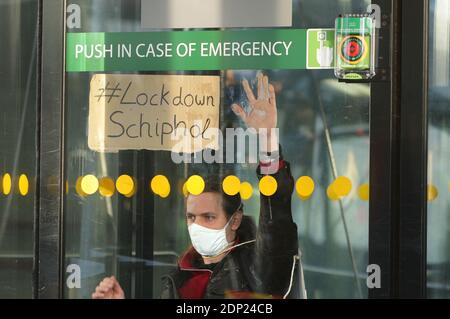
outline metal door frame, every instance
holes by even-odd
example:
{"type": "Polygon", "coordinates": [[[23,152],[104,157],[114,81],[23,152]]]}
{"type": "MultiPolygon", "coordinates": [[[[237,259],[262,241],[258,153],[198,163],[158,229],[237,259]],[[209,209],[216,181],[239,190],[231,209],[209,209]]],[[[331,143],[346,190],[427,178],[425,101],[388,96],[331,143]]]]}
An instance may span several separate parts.
{"type": "MultiPolygon", "coordinates": [[[[369,263],[381,266],[381,289],[369,289],[369,298],[426,298],[426,221],[427,127],[427,84],[428,0],[377,0],[372,2],[381,6],[383,24],[380,30],[379,62],[378,70],[381,74],[371,86],[370,121],[371,142],[370,159],[369,263]]],[[[40,53],[38,59],[40,91],[38,127],[39,133],[39,155],[38,205],[36,209],[34,298],[62,298],[65,281],[63,221],[64,217],[63,200],[65,175],[64,166],[65,39],[65,13],[66,1],[56,0],[39,0],[40,53]]]]}

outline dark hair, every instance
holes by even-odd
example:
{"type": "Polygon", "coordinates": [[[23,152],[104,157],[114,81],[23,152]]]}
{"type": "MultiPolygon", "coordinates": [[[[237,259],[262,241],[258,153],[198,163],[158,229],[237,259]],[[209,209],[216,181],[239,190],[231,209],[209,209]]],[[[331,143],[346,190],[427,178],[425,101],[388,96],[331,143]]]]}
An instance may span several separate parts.
{"type": "Polygon", "coordinates": [[[243,206],[241,198],[239,192],[235,195],[232,196],[227,194],[223,191],[222,184],[222,178],[215,176],[210,176],[204,179],[205,183],[205,187],[203,191],[205,193],[220,193],[222,200],[222,207],[229,219],[237,210],[241,210],[243,213],[243,206]]]}
{"type": "MultiPolygon", "coordinates": [[[[226,194],[223,190],[222,185],[223,178],[213,175],[211,175],[204,179],[205,183],[205,187],[202,193],[217,193],[221,195],[222,203],[222,207],[226,214],[228,220],[237,210],[244,212],[244,206],[239,192],[235,195],[230,195],[226,194]]],[[[242,219],[241,224],[237,231],[237,235],[240,239],[241,242],[255,239],[256,233],[256,227],[252,217],[243,215],[242,219]]]]}

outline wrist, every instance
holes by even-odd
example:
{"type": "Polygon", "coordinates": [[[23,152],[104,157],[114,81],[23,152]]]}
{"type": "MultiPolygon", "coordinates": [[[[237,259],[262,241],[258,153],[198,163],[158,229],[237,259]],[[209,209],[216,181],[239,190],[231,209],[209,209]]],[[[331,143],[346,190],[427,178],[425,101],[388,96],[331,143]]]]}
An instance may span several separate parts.
{"type": "Polygon", "coordinates": [[[273,128],[269,129],[259,129],[259,135],[260,153],[266,153],[278,152],[279,150],[278,128],[273,128]]]}

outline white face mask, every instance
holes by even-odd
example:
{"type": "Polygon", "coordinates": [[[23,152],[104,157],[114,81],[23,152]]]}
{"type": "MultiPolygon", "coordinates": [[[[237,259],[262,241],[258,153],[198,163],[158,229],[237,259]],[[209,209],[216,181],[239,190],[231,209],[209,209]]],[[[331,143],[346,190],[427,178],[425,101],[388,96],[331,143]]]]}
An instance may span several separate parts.
{"type": "Polygon", "coordinates": [[[231,221],[233,217],[233,215],[224,227],[224,228],[216,230],[217,229],[212,229],[193,223],[187,227],[190,235],[192,244],[196,251],[201,255],[205,257],[209,257],[216,256],[223,252],[230,244],[226,238],[226,229],[231,221]]]}

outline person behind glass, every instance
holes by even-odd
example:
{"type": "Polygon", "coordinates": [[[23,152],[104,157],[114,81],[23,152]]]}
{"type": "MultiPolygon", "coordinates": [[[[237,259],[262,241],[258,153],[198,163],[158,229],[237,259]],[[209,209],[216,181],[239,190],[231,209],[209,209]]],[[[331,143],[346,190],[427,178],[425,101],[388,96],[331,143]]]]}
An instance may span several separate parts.
{"type": "MultiPolygon", "coordinates": [[[[282,157],[277,135],[271,129],[277,128],[277,112],[275,90],[269,82],[268,77],[258,73],[257,97],[245,79],[243,85],[252,110],[247,114],[241,106],[233,104],[232,109],[246,124],[249,128],[253,128],[266,143],[260,143],[261,158],[257,173],[259,179],[266,175],[272,175],[277,180],[277,191],[271,196],[260,195],[260,208],[259,225],[257,230],[252,219],[244,214],[243,204],[239,193],[233,196],[223,193],[220,177],[208,177],[205,181],[205,188],[201,195],[188,195],[186,202],[186,215],[187,225],[192,245],[179,259],[177,269],[164,277],[161,298],[182,299],[223,298],[255,298],[262,297],[285,298],[294,298],[298,296],[298,289],[294,289],[298,284],[296,270],[298,250],[297,227],[292,218],[291,200],[294,184],[289,165],[282,157]]],[[[126,297],[116,277],[108,277],[101,281],[92,295],[93,299],[119,299],[126,297]]]]}

